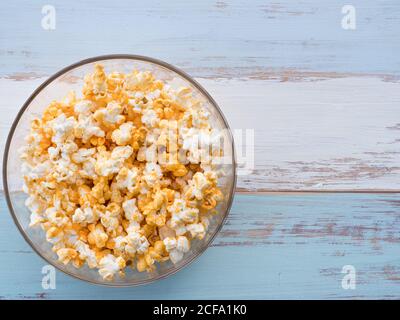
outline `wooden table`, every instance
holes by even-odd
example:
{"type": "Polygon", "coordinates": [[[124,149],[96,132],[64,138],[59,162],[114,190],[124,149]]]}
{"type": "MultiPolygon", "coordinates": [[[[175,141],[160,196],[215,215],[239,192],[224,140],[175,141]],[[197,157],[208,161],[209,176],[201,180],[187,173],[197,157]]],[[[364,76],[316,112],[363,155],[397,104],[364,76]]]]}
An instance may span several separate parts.
{"type": "Polygon", "coordinates": [[[130,299],[150,298],[167,299],[241,298],[245,299],[282,298],[400,298],[400,83],[400,4],[396,1],[352,1],[356,14],[356,30],[342,29],[343,1],[255,1],[145,1],[135,2],[98,0],[72,3],[52,0],[50,4],[56,9],[56,30],[44,30],[41,25],[43,4],[31,1],[10,1],[2,4],[0,12],[0,126],[2,152],[8,130],[17,112],[30,93],[51,74],[65,66],[87,57],[115,53],[141,54],[158,58],[178,66],[196,78],[216,99],[233,129],[255,129],[255,169],[249,174],[238,177],[238,189],[228,221],[210,249],[192,265],[170,278],[146,286],[121,289],[93,286],[57,273],[57,289],[45,290],[41,287],[43,262],[25,243],[13,223],[5,203],[4,194],[0,192],[0,298],[46,299],[91,298],[130,299]],[[346,266],[355,267],[356,289],[343,289],[342,282],[346,266]]]}

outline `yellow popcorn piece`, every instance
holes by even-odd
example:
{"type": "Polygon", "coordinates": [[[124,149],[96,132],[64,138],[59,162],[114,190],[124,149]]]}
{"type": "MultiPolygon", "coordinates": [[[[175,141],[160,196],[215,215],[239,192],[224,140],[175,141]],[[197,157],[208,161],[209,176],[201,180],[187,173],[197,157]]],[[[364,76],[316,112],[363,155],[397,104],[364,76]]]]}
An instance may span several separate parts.
{"type": "Polygon", "coordinates": [[[166,166],[166,170],[171,171],[174,176],[179,177],[185,176],[188,172],[188,170],[185,166],[185,165],[179,163],[177,164],[167,164],[166,166]]]}
{"type": "Polygon", "coordinates": [[[68,264],[71,260],[74,260],[77,256],[78,255],[76,251],[77,250],[75,250],[71,248],[62,248],[57,251],[58,258],[64,265],[68,264]]]}
{"type": "Polygon", "coordinates": [[[99,64],[95,64],[95,70],[94,74],[85,77],[85,83],[83,89],[83,93],[85,97],[95,99],[95,100],[105,98],[107,94],[107,86],[106,75],[104,71],[104,67],[99,64]]]}
{"type": "Polygon", "coordinates": [[[107,233],[105,232],[102,224],[98,223],[97,225],[91,224],[88,228],[90,231],[87,237],[88,243],[98,248],[102,248],[105,247],[108,237],[107,233]]]}

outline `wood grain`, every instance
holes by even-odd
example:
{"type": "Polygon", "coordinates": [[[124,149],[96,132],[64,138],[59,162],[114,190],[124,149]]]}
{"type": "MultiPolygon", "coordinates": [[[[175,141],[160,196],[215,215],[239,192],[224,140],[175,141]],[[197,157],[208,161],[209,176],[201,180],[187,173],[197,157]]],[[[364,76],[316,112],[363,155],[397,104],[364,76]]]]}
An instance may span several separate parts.
{"type": "Polygon", "coordinates": [[[44,290],[41,286],[41,268],[45,264],[22,239],[8,214],[3,195],[0,195],[0,211],[3,217],[0,226],[0,253],[5,259],[0,265],[0,295],[2,299],[22,298],[27,299],[177,299],[264,299],[292,299],[395,298],[400,297],[399,222],[400,199],[398,195],[370,194],[288,194],[258,196],[244,195],[236,196],[233,207],[226,224],[213,244],[201,257],[188,267],[167,279],[142,287],[118,289],[100,287],[84,283],[57,272],[57,290],[44,290]],[[353,265],[356,270],[356,290],[342,290],[341,282],[344,275],[341,271],[344,265],[353,265]]]}
{"type": "Polygon", "coordinates": [[[202,1],[187,1],[183,0],[163,1],[152,0],[146,1],[100,0],[76,1],[72,4],[61,0],[53,0],[48,3],[55,7],[57,15],[56,30],[46,31],[41,28],[41,8],[45,3],[26,0],[16,0],[3,2],[0,12],[0,74],[5,75],[24,73],[52,74],[61,67],[91,56],[114,53],[134,53],[156,57],[179,66],[197,77],[241,76],[271,69],[291,69],[321,72],[400,74],[400,41],[398,34],[400,23],[400,8],[396,0],[377,1],[371,0],[355,0],[350,3],[356,7],[357,21],[356,30],[344,30],[341,26],[342,6],[349,3],[340,0],[321,1],[315,0],[304,0],[300,2],[289,0],[278,0],[271,2],[260,0],[245,1],[241,0],[227,1],[206,0],[202,1]]]}
{"type": "MultiPolygon", "coordinates": [[[[282,81],[272,76],[266,79],[219,79],[197,78],[200,83],[212,94],[225,114],[232,129],[254,129],[254,148],[247,144],[254,153],[254,169],[247,173],[239,175],[238,190],[252,192],[288,190],[335,190],[396,191],[400,190],[400,120],[399,116],[400,96],[399,83],[386,80],[380,77],[334,77],[322,74],[317,78],[298,81],[282,81]]],[[[0,109],[4,113],[0,120],[0,134],[5,137],[17,112],[29,95],[45,78],[41,77],[33,79],[0,79],[0,109]]],[[[238,148],[246,160],[246,141],[243,135],[244,146],[238,148]]],[[[1,153],[6,139],[2,139],[0,147],[1,153]]]]}

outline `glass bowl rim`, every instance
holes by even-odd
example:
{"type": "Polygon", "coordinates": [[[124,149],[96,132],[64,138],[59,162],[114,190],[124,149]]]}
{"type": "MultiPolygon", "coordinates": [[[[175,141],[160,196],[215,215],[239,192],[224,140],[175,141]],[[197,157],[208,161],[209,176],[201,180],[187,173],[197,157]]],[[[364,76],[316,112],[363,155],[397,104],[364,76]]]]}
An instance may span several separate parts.
{"type": "Polygon", "coordinates": [[[185,72],[170,64],[160,60],[146,56],[130,54],[110,54],[92,57],[84,59],[63,68],[52,75],[36,88],[19,110],[13,122],[7,137],[6,144],[4,149],[2,175],[3,173],[3,187],[7,205],[15,224],[25,240],[36,253],[45,261],[63,273],[73,278],[81,280],[88,283],[109,287],[132,287],[152,283],[158,280],[164,279],[178,272],[190,264],[205,252],[209,248],[226,221],[232,206],[237,181],[236,166],[236,155],[233,135],[228,123],[222,111],[216,102],[208,92],[195,80],[185,72]],[[177,268],[173,268],[167,272],[150,279],[141,280],[134,283],[123,283],[103,282],[89,279],[69,271],[61,269],[60,267],[45,257],[31,240],[20,224],[13,208],[8,185],[7,169],[11,142],[18,124],[21,118],[31,103],[41,91],[62,75],[81,66],[103,60],[133,60],[151,63],[165,68],[174,72],[193,85],[200,93],[204,95],[217,111],[220,115],[231,140],[233,173],[233,179],[226,210],[225,210],[223,218],[206,244],[199,249],[197,253],[177,268]]]}

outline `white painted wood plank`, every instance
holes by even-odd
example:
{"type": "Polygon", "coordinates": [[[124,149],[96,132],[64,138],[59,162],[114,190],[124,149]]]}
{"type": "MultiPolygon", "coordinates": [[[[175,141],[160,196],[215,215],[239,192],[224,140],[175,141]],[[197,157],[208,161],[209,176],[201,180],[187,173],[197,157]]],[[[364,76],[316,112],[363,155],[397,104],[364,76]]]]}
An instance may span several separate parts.
{"type": "MultiPolygon", "coordinates": [[[[57,12],[56,30],[46,31],[40,26],[42,3],[20,0],[3,3],[0,13],[0,92],[2,96],[1,106],[0,133],[4,137],[18,108],[35,87],[43,80],[34,77],[49,75],[64,66],[90,56],[121,52],[153,56],[177,65],[198,78],[217,99],[234,128],[252,128],[256,129],[255,170],[251,175],[239,177],[239,190],[399,190],[398,115],[398,84],[383,81],[397,81],[400,74],[400,39],[397,35],[400,25],[398,1],[354,1],[358,21],[356,30],[344,30],[341,26],[343,1],[332,0],[321,6],[318,0],[301,1],[279,0],[269,4],[262,0],[250,1],[181,1],[113,1],[112,6],[107,0],[93,0],[71,4],[58,0],[51,1],[57,12]],[[307,82],[315,79],[330,79],[327,81],[307,82]],[[10,79],[23,80],[15,83],[10,79]]],[[[0,150],[4,149],[4,139],[0,139],[0,150]]]]}
{"type": "Polygon", "coordinates": [[[48,2],[16,0],[3,1],[0,12],[0,75],[6,75],[22,72],[35,72],[39,74],[50,74],[64,66],[91,56],[114,53],[128,53],[152,56],[180,66],[197,76],[241,75],[264,70],[280,68],[303,70],[340,72],[400,74],[400,38],[398,34],[400,23],[400,7],[397,0],[376,1],[372,0],[353,0],[349,3],[342,0],[321,1],[317,0],[276,0],[272,2],[263,0],[242,0],[224,1],[206,0],[198,1],[176,0],[169,1],[149,0],[145,1],[105,0],[70,1],[54,0],[48,2]],[[55,7],[57,15],[56,30],[45,31],[41,26],[42,15],[41,11],[43,4],[50,4],[55,7]],[[356,30],[344,30],[341,26],[343,15],[341,11],[345,4],[352,4],[356,10],[356,30]]]}
{"type": "MultiPolygon", "coordinates": [[[[198,78],[199,82],[214,96],[228,119],[232,129],[255,129],[255,168],[251,174],[239,177],[238,186],[239,190],[254,191],[277,190],[400,190],[400,84],[380,77],[340,77],[330,74],[322,74],[317,77],[298,75],[287,81],[281,81],[288,75],[282,74],[266,74],[264,79],[214,79],[198,78]]],[[[1,152],[3,151],[5,139],[13,119],[27,97],[45,78],[27,79],[23,77],[18,80],[12,79],[0,78],[0,109],[3,114],[0,118],[1,152]]]]}

